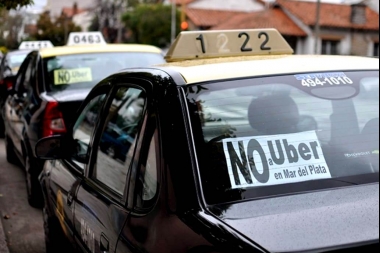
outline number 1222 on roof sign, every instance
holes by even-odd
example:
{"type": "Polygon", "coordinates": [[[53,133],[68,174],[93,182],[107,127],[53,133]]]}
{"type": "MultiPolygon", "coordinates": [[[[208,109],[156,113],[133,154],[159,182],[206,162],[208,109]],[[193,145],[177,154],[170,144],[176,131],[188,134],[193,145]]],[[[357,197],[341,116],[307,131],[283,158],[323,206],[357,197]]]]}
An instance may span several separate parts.
{"type": "Polygon", "coordinates": [[[268,55],[293,54],[294,51],[282,36],[276,29],[254,29],[242,31],[238,30],[224,31],[208,31],[186,32],[182,32],[178,37],[168,52],[166,59],[169,62],[196,59],[200,59],[226,57],[251,56],[258,55],[268,55]]]}

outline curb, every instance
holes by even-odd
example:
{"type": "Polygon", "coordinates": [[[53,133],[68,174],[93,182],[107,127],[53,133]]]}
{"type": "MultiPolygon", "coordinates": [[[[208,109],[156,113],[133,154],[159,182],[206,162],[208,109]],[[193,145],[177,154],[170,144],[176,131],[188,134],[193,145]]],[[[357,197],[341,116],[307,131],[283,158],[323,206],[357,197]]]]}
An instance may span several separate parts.
{"type": "Polygon", "coordinates": [[[7,246],[6,238],[5,236],[3,227],[2,222],[2,217],[0,217],[0,253],[9,253],[9,250],[7,246]]]}

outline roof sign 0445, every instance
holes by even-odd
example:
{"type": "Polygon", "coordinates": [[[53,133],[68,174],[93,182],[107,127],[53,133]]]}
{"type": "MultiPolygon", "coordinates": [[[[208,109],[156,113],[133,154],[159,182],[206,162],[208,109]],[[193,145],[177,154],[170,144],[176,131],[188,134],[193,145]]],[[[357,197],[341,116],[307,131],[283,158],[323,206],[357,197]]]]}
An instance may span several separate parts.
{"type": "Polygon", "coordinates": [[[69,46],[80,45],[105,45],[107,44],[101,32],[72,32],[74,33],[70,33],[67,45],[69,46]]]}
{"type": "Polygon", "coordinates": [[[21,43],[19,47],[19,50],[36,50],[44,48],[51,48],[55,46],[50,42],[52,41],[25,41],[21,43]]]}
{"type": "Polygon", "coordinates": [[[294,54],[293,50],[280,33],[275,29],[252,29],[243,31],[239,30],[213,31],[182,32],[169,50],[165,58],[169,62],[197,59],[204,59],[224,57],[252,56],[257,55],[269,55],[294,54]]]}

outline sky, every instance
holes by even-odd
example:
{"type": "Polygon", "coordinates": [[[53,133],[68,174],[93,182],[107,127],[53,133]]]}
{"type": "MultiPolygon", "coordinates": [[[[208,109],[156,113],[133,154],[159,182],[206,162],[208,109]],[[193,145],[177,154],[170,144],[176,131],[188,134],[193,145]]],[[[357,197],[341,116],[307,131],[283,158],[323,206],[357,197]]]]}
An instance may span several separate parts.
{"type": "Polygon", "coordinates": [[[46,5],[47,1],[48,0],[34,0],[34,5],[30,7],[28,7],[28,10],[37,11],[42,11],[43,7],[46,5]]]}

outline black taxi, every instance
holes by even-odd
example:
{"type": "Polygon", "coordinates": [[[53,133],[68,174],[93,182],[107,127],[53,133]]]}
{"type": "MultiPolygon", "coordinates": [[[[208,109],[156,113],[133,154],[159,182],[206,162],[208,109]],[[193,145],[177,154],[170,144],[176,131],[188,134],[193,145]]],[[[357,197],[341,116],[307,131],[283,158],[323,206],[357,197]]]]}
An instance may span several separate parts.
{"type": "Polygon", "coordinates": [[[189,253],[290,252],[328,252],[352,249],[367,253],[379,247],[379,72],[377,59],[343,56],[297,56],[276,29],[242,31],[205,31],[181,33],[166,56],[167,64],[158,67],[129,69],[110,76],[96,86],[83,103],[75,121],[66,134],[41,139],[36,146],[37,157],[46,160],[40,179],[45,199],[44,216],[47,252],[189,253]]]}
{"type": "Polygon", "coordinates": [[[152,65],[166,63],[161,49],[150,45],[124,44],[107,44],[100,32],[86,32],[84,33],[71,33],[66,46],[44,48],[30,52],[24,60],[16,77],[16,81],[10,96],[9,95],[2,110],[5,128],[6,154],[8,162],[23,165],[26,172],[26,179],[29,203],[33,206],[38,207],[42,206],[43,198],[39,185],[38,176],[42,170],[43,163],[37,159],[34,153],[36,143],[41,138],[65,133],[74,119],[77,110],[92,88],[105,77],[122,69],[130,67],[146,67],[152,65]]]}

